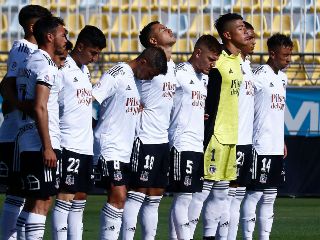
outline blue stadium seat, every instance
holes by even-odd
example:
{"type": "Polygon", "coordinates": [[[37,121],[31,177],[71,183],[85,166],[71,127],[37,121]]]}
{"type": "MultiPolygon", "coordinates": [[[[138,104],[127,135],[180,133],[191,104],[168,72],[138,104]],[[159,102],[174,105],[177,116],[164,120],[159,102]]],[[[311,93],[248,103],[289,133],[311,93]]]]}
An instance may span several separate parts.
{"type": "Polygon", "coordinates": [[[293,34],[294,37],[299,37],[301,34],[302,33],[306,32],[307,37],[315,37],[320,31],[320,26],[319,17],[316,15],[312,14],[308,14],[304,17],[306,18],[301,18],[296,26],[294,31],[293,34]]]}
{"type": "Polygon", "coordinates": [[[187,15],[183,14],[173,14],[169,15],[167,24],[165,25],[173,31],[173,33],[179,36],[181,36],[185,34],[188,30],[188,26],[189,27],[187,15]]]}
{"type": "Polygon", "coordinates": [[[305,9],[309,10],[313,3],[313,0],[288,0],[287,4],[284,9],[286,11],[290,12],[292,7],[294,12],[299,12],[301,11],[301,7],[302,9],[307,8],[305,9]]]}

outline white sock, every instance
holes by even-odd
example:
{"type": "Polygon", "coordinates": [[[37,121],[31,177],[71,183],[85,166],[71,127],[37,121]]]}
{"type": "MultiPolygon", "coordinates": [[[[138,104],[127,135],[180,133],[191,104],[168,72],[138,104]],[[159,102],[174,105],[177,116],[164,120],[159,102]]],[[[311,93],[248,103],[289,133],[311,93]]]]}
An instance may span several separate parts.
{"type": "Polygon", "coordinates": [[[67,236],[68,240],[80,240],[82,239],[83,225],[83,214],[86,202],[86,200],[73,200],[71,201],[72,205],[68,215],[68,231],[67,236]]]}
{"type": "Polygon", "coordinates": [[[230,208],[230,217],[228,235],[228,240],[235,240],[237,235],[239,222],[240,213],[240,209],[241,203],[244,197],[246,189],[245,187],[238,187],[236,190],[236,194],[231,203],[230,208]]]}
{"type": "Polygon", "coordinates": [[[0,223],[0,231],[1,235],[0,238],[9,240],[12,239],[16,239],[17,235],[17,229],[16,227],[17,219],[24,205],[25,199],[23,198],[11,195],[7,195],[4,202],[0,223]]]}
{"type": "Polygon", "coordinates": [[[177,238],[177,234],[175,229],[173,217],[173,207],[175,203],[175,199],[173,199],[170,209],[169,216],[169,239],[171,240],[175,240],[179,239],[177,238]]]}
{"type": "Polygon", "coordinates": [[[142,239],[145,240],[151,240],[155,239],[157,229],[158,219],[158,210],[160,202],[162,198],[162,196],[146,196],[146,197],[142,205],[140,215],[140,221],[142,229],[142,239]]]}
{"type": "Polygon", "coordinates": [[[55,240],[67,240],[68,226],[68,216],[72,203],[58,199],[56,199],[54,209],[53,207],[52,214],[52,239],[55,240]]]}
{"type": "Polygon", "coordinates": [[[202,192],[197,192],[192,194],[192,199],[189,206],[188,216],[189,220],[190,232],[190,238],[192,239],[200,216],[203,205],[203,204],[206,200],[211,190],[214,183],[215,182],[204,181],[203,186],[202,192]]]}
{"type": "MultiPolygon", "coordinates": [[[[175,194],[173,203],[172,208],[172,215],[174,226],[178,240],[189,240],[190,238],[190,231],[188,215],[188,211],[190,203],[192,199],[192,194],[190,193],[178,193],[180,194],[175,194]]],[[[169,221],[172,222],[172,220],[169,221]]]]}
{"type": "Polygon", "coordinates": [[[123,240],[133,240],[136,228],[138,214],[139,214],[140,209],[145,197],[145,194],[143,193],[132,191],[127,192],[127,197],[124,208],[122,223],[121,235],[123,240]]]}
{"type": "Polygon", "coordinates": [[[229,187],[228,191],[228,195],[226,200],[225,202],[225,206],[222,210],[220,221],[217,228],[217,235],[219,240],[227,240],[229,227],[230,217],[230,209],[231,203],[236,193],[236,188],[232,187],[229,187]]]}
{"type": "Polygon", "coordinates": [[[250,240],[252,239],[253,232],[255,227],[256,217],[256,208],[257,204],[261,197],[263,193],[262,191],[247,191],[243,200],[243,202],[241,210],[241,217],[242,233],[243,239],[250,240]]]}
{"type": "Polygon", "coordinates": [[[269,240],[269,237],[271,232],[274,216],[273,206],[277,195],[277,189],[265,189],[261,198],[259,202],[258,203],[257,211],[258,219],[257,217],[259,229],[259,239],[262,240],[269,240]]]}
{"type": "Polygon", "coordinates": [[[122,220],[123,209],[119,209],[115,207],[108,203],[106,203],[102,209],[101,211],[100,218],[100,239],[103,240],[117,240],[119,236],[122,220]]]}
{"type": "Polygon", "coordinates": [[[26,221],[29,214],[29,212],[26,212],[22,210],[19,215],[18,219],[17,220],[17,239],[21,240],[25,240],[26,238],[26,221]]]}
{"type": "Polygon", "coordinates": [[[204,237],[212,237],[216,235],[218,224],[221,218],[221,215],[223,210],[226,206],[226,202],[228,194],[229,181],[217,181],[219,182],[215,182],[207,200],[205,203],[203,213],[203,231],[204,237]]]}
{"type": "Polygon", "coordinates": [[[27,240],[36,240],[43,239],[44,234],[45,230],[45,226],[46,216],[38,214],[33,213],[29,212],[25,224],[25,230],[26,234],[25,235],[27,240]]]}

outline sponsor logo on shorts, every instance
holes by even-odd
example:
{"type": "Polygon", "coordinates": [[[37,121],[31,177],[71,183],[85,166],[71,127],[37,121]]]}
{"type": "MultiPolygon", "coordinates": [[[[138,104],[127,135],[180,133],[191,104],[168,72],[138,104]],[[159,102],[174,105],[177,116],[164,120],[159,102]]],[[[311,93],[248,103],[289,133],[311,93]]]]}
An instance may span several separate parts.
{"type": "Polygon", "coordinates": [[[74,176],[70,175],[67,175],[66,177],[65,184],[70,185],[74,185],[74,176]]]}
{"type": "Polygon", "coordinates": [[[215,165],[210,165],[209,168],[209,173],[213,174],[214,173],[216,172],[216,168],[215,165]]]}
{"type": "Polygon", "coordinates": [[[143,171],[140,176],[140,180],[143,181],[148,181],[148,177],[149,173],[147,171],[143,171]]]}
{"type": "Polygon", "coordinates": [[[115,171],[114,174],[114,180],[117,181],[121,181],[123,177],[122,172],[120,171],[115,171]]]}
{"type": "Polygon", "coordinates": [[[188,176],[186,176],[184,181],[184,185],[186,186],[190,186],[192,183],[192,177],[188,176]]]}

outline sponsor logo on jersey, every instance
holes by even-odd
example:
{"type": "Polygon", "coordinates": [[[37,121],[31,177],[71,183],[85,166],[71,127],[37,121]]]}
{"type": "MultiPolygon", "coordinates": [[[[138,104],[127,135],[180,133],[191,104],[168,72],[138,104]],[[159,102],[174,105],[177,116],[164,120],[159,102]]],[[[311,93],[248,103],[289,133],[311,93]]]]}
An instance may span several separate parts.
{"type": "Polygon", "coordinates": [[[128,97],[126,101],[125,108],[126,106],[126,113],[133,113],[131,114],[135,115],[139,113],[139,108],[140,104],[138,99],[134,97],[128,97]]]}
{"type": "Polygon", "coordinates": [[[173,98],[174,94],[175,94],[176,84],[174,84],[170,82],[164,82],[163,85],[163,92],[162,97],[169,98],[169,99],[173,98]]]}
{"type": "Polygon", "coordinates": [[[126,89],[127,90],[132,90],[129,84],[126,89]]]}
{"type": "Polygon", "coordinates": [[[192,102],[192,106],[196,107],[203,108],[205,107],[205,103],[206,95],[203,94],[202,95],[200,91],[193,91],[191,92],[192,102]]]}
{"type": "Polygon", "coordinates": [[[233,74],[233,72],[231,68],[230,67],[229,74],[233,74]]]}
{"type": "Polygon", "coordinates": [[[280,95],[281,94],[272,94],[271,97],[271,109],[283,111],[285,107],[285,97],[280,95]]]}
{"type": "Polygon", "coordinates": [[[274,85],[271,81],[269,87],[274,87],[274,85]]]}
{"type": "Polygon", "coordinates": [[[245,89],[245,94],[249,96],[254,96],[254,91],[253,82],[251,81],[244,81],[244,84],[243,82],[245,89]]]}
{"type": "Polygon", "coordinates": [[[84,88],[81,88],[76,90],[76,95],[78,100],[78,104],[83,104],[87,106],[89,106],[92,102],[92,90],[84,88]]]}
{"type": "Polygon", "coordinates": [[[238,80],[239,79],[233,79],[235,80],[231,80],[231,85],[230,92],[231,96],[235,95],[239,96],[240,84],[241,86],[242,81],[238,80]]]}
{"type": "Polygon", "coordinates": [[[191,79],[190,84],[194,84],[193,79],[192,81],[191,79]]]}
{"type": "Polygon", "coordinates": [[[75,76],[73,82],[78,82],[78,80],[75,76]]]}

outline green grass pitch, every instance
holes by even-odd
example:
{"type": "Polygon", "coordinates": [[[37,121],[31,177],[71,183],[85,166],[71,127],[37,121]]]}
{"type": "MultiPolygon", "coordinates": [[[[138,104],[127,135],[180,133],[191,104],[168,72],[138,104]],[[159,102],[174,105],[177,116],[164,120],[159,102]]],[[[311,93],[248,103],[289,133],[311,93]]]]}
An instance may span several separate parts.
{"type": "MultiPolygon", "coordinates": [[[[320,240],[320,198],[279,198],[276,200],[275,211],[275,218],[270,240],[302,240],[320,240]]],[[[83,239],[85,240],[98,239],[99,231],[99,217],[101,208],[106,198],[105,196],[100,196],[90,195],[86,207],[84,215],[84,228],[83,239]]],[[[159,213],[159,219],[157,235],[156,239],[161,240],[168,239],[168,215],[170,206],[172,199],[171,197],[164,197],[161,202],[159,213]]],[[[196,234],[194,239],[201,240],[202,238],[202,223],[200,222],[196,230],[196,234]]],[[[50,216],[47,219],[47,230],[44,239],[51,239],[49,232],[50,226],[50,216]]],[[[141,239],[140,230],[138,226],[135,239],[141,239]]],[[[4,195],[0,195],[0,206],[2,206],[4,198],[4,195]]],[[[241,239],[240,235],[238,233],[238,239],[241,239]]]]}

